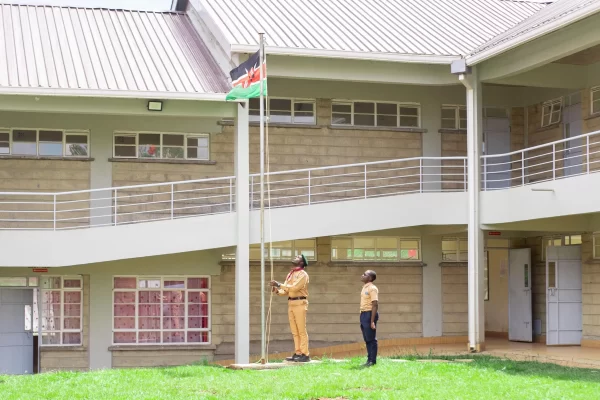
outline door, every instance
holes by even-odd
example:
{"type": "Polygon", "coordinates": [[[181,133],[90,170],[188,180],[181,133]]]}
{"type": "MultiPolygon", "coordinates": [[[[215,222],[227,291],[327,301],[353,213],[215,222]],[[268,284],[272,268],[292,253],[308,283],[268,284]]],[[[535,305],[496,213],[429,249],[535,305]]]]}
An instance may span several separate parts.
{"type": "Polygon", "coordinates": [[[531,281],[531,249],[510,249],[509,255],[509,340],[513,341],[532,342],[533,331],[532,320],[532,304],[531,281]]]}
{"type": "MultiPolygon", "coordinates": [[[[485,155],[492,155],[505,154],[511,152],[510,131],[510,122],[508,118],[492,117],[484,118],[484,136],[485,140],[484,151],[485,155]]],[[[502,157],[494,157],[485,159],[484,168],[484,177],[486,190],[507,188],[511,186],[511,156],[504,156],[502,157]]]]}
{"type": "Polygon", "coordinates": [[[26,330],[26,314],[31,314],[33,299],[33,294],[31,289],[12,289],[0,288],[0,374],[16,375],[33,373],[33,332],[30,330],[26,330]]]}
{"type": "MultiPolygon", "coordinates": [[[[564,176],[580,174],[584,172],[584,168],[583,164],[584,158],[583,156],[585,144],[583,138],[576,138],[565,143],[564,162],[564,176]]],[[[574,104],[564,108],[564,134],[565,138],[573,138],[583,134],[582,125],[583,125],[582,116],[581,104],[574,104]]]]}
{"type": "Polygon", "coordinates": [[[581,246],[564,246],[560,247],[547,247],[546,273],[547,301],[547,345],[580,345],[582,337],[582,279],[581,246]]]}

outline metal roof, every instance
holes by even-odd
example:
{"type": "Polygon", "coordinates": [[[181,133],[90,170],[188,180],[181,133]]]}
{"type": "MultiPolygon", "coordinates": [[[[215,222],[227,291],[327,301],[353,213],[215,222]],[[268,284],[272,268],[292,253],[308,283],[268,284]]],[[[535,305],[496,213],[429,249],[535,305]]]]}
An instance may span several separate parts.
{"type": "Polygon", "coordinates": [[[507,44],[511,45],[518,45],[562,27],[600,11],[600,0],[558,0],[533,15],[510,29],[498,35],[469,53],[472,56],[500,47],[507,44]],[[529,33],[531,37],[523,37],[528,35],[529,33]]]}
{"type": "Polygon", "coordinates": [[[1,4],[0,9],[0,92],[9,93],[93,94],[100,93],[104,96],[146,97],[146,95],[159,95],[166,98],[198,98],[202,95],[227,92],[230,86],[226,77],[199,36],[187,15],[173,12],[163,13],[121,10],[43,6],[30,6],[1,4]]]}
{"type": "Polygon", "coordinates": [[[534,2],[495,0],[265,0],[199,0],[200,5],[227,40],[232,52],[250,51],[258,45],[258,32],[266,33],[267,50],[273,53],[299,54],[298,50],[306,50],[307,55],[330,51],[364,54],[376,54],[454,57],[469,53],[474,49],[531,16],[546,5],[534,2]]]}

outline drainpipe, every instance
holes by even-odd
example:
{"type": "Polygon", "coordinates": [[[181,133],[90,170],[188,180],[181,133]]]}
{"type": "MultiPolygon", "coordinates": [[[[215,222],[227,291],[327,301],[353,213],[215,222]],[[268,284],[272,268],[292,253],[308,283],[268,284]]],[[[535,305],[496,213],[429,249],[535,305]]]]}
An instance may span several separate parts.
{"type": "Polygon", "coordinates": [[[464,59],[452,63],[452,72],[458,75],[458,79],[466,87],[467,107],[467,164],[468,222],[468,321],[469,351],[478,352],[485,350],[484,301],[484,239],[480,224],[480,204],[481,174],[480,163],[482,147],[482,87],[478,77],[476,67],[468,67],[464,59]]]}

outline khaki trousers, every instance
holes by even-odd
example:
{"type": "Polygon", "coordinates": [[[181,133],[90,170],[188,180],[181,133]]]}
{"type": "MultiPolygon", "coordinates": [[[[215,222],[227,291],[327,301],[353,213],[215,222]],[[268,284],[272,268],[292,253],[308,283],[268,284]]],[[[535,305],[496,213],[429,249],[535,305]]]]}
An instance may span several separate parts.
{"type": "Polygon", "coordinates": [[[296,354],[301,355],[299,354],[309,355],[308,336],[306,328],[306,317],[308,306],[308,300],[292,300],[288,302],[288,315],[290,326],[294,341],[295,351],[296,354]]]}

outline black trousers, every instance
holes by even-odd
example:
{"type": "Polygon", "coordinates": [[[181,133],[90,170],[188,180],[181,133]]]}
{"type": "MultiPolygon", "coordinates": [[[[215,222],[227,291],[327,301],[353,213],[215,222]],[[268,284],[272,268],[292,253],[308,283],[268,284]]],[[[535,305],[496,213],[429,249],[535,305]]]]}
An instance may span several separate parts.
{"type": "MultiPolygon", "coordinates": [[[[376,362],[378,347],[376,335],[376,330],[371,328],[371,318],[372,314],[371,310],[366,312],[361,312],[360,317],[360,323],[361,329],[366,346],[367,350],[368,356],[367,362],[377,363],[376,362]]],[[[377,313],[374,320],[376,325],[379,318],[379,314],[377,313]]]]}

